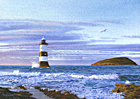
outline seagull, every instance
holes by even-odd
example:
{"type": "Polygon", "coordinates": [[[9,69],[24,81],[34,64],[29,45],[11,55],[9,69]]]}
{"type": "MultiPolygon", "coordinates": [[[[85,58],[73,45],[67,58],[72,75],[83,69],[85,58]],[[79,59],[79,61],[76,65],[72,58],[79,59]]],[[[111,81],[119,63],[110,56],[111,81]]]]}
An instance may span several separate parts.
{"type": "Polygon", "coordinates": [[[126,85],[130,85],[131,84],[127,79],[125,83],[126,85]]]}
{"type": "Polygon", "coordinates": [[[105,29],[101,31],[101,33],[104,32],[106,32],[107,29],[105,29]]]}

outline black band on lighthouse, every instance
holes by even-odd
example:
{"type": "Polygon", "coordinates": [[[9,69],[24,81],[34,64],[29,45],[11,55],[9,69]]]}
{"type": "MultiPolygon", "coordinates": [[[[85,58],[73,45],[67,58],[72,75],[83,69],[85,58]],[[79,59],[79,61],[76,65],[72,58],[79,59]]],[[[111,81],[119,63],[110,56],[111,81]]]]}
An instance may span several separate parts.
{"type": "Polygon", "coordinates": [[[48,56],[48,53],[46,52],[40,52],[39,57],[42,56],[48,56]]]}

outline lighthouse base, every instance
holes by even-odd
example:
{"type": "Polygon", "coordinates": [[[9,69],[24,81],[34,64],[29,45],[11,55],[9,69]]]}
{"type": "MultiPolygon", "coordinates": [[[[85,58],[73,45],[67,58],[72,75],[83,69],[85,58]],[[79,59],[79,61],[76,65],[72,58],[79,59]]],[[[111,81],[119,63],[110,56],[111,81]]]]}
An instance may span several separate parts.
{"type": "Polygon", "coordinates": [[[40,63],[39,61],[39,68],[49,68],[50,67],[48,62],[41,61],[40,63]]]}

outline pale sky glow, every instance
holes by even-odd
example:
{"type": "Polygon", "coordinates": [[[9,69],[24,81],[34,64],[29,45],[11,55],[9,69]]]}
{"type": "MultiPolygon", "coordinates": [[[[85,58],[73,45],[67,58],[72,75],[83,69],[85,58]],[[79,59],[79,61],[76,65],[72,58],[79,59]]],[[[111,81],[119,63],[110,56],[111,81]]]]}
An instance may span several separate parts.
{"type": "Polygon", "coordinates": [[[46,38],[48,44],[48,51],[49,57],[48,57],[50,65],[90,65],[95,62],[105,59],[109,58],[125,56],[133,60],[138,64],[140,64],[140,9],[140,1],[136,0],[21,0],[0,0],[0,54],[2,57],[0,60],[0,65],[30,65],[34,62],[38,63],[39,59],[39,43],[43,36],[46,38]]]}

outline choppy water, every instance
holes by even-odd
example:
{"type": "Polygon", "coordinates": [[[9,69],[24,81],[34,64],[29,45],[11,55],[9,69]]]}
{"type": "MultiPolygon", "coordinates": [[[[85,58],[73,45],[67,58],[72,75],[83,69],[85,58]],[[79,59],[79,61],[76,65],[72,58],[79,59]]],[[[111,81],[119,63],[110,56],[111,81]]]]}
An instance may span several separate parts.
{"type": "Polygon", "coordinates": [[[30,66],[0,66],[0,86],[9,87],[14,87],[18,85],[23,85],[26,87],[41,86],[49,88],[51,90],[55,89],[56,90],[65,90],[70,91],[75,94],[80,98],[95,99],[123,99],[123,97],[116,93],[112,93],[112,89],[114,89],[116,83],[125,83],[126,79],[133,83],[140,85],[140,66],[51,66],[51,68],[43,69],[37,68],[33,68],[30,66]]]}

